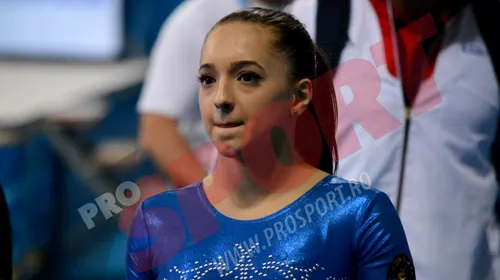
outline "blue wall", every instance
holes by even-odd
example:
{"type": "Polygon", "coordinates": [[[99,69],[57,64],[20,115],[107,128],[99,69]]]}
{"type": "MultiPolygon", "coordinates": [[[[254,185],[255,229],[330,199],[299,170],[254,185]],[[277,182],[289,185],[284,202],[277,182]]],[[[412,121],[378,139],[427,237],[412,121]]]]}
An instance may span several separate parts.
{"type": "MultiPolygon", "coordinates": [[[[102,217],[95,229],[88,230],[77,211],[79,207],[94,200],[99,194],[93,193],[83,181],[66,167],[43,134],[32,135],[25,143],[10,147],[0,147],[0,181],[2,182],[11,213],[15,248],[14,255],[15,263],[19,264],[26,260],[26,254],[45,250],[52,261],[49,272],[43,276],[52,279],[124,279],[124,264],[125,236],[118,227],[117,219],[113,218],[106,220],[102,217]]],[[[165,19],[182,0],[126,0],[127,36],[130,45],[129,54],[136,55],[149,54],[162,24],[165,19]]],[[[89,148],[108,138],[136,138],[138,118],[135,107],[140,90],[140,85],[109,98],[111,112],[105,120],[93,129],[76,135],[77,139],[89,148]]],[[[145,162],[140,166],[123,174],[115,173],[107,177],[118,184],[126,180],[133,180],[156,171],[151,162],[145,162]]]]}

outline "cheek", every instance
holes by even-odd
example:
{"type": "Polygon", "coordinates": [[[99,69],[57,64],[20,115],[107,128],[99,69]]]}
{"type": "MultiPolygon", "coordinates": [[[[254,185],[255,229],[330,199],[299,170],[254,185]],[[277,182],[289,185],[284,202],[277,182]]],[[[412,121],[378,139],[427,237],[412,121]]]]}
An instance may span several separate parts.
{"type": "Polygon", "coordinates": [[[275,88],[271,90],[267,89],[260,92],[251,93],[247,95],[241,95],[244,97],[238,101],[241,104],[247,118],[247,120],[268,125],[277,122],[285,116],[289,114],[292,107],[292,100],[277,100],[283,96],[278,94],[279,90],[275,88]]]}
{"type": "Polygon", "coordinates": [[[204,119],[211,115],[211,111],[213,104],[210,99],[207,95],[201,92],[200,92],[199,96],[198,101],[201,117],[204,119]]]}
{"type": "Polygon", "coordinates": [[[204,124],[205,128],[208,132],[210,132],[209,121],[212,117],[213,104],[209,97],[205,96],[200,93],[199,96],[198,103],[199,105],[200,115],[204,124]]]}
{"type": "Polygon", "coordinates": [[[288,116],[290,116],[292,105],[292,100],[282,100],[284,99],[277,100],[279,95],[275,94],[267,94],[267,98],[259,100],[255,100],[258,102],[252,102],[249,100],[246,102],[247,106],[251,111],[251,119],[255,119],[255,121],[267,126],[272,125],[278,123],[288,116]]]}
{"type": "Polygon", "coordinates": [[[254,107],[250,117],[247,122],[247,129],[245,129],[244,142],[249,141],[257,137],[267,137],[271,129],[275,126],[284,126],[287,121],[291,120],[290,115],[290,111],[291,105],[290,101],[274,101],[263,105],[254,107]]]}

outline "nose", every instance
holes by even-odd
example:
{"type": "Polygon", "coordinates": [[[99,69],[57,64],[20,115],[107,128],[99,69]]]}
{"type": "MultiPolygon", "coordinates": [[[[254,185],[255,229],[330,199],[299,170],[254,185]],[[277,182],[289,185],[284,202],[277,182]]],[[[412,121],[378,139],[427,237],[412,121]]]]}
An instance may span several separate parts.
{"type": "Polygon", "coordinates": [[[217,102],[214,104],[217,109],[222,113],[224,114],[228,114],[232,112],[234,108],[234,103],[231,103],[227,101],[223,101],[221,102],[217,102]]]}
{"type": "Polygon", "coordinates": [[[226,115],[230,113],[234,110],[235,106],[235,104],[231,97],[229,93],[230,89],[227,88],[230,86],[224,83],[220,83],[217,94],[216,95],[214,101],[214,105],[217,110],[221,113],[225,115],[226,115]]]}

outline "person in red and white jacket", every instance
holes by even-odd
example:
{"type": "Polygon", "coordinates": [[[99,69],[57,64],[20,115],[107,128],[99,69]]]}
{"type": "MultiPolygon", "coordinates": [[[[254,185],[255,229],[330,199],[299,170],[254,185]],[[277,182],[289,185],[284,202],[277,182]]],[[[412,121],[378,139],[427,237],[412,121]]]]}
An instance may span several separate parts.
{"type": "Polygon", "coordinates": [[[417,279],[422,280],[450,279],[457,280],[473,280],[492,279],[493,273],[486,231],[493,215],[493,208],[498,188],[495,168],[491,155],[496,136],[499,113],[499,85],[496,79],[491,54],[479,29],[476,6],[469,1],[391,0],[297,0],[287,9],[306,25],[310,33],[331,57],[335,67],[335,81],[339,111],[339,124],[337,134],[340,157],[338,176],[356,179],[364,171],[370,176],[372,185],[387,193],[399,211],[414,259],[417,279]],[[344,16],[345,27],[341,21],[344,16]]]}

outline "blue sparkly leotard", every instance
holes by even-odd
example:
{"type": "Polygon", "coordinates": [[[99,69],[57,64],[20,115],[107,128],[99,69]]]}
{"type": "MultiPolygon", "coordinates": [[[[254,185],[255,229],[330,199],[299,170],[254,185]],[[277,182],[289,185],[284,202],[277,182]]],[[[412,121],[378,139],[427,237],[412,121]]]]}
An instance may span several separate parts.
{"type": "Polygon", "coordinates": [[[361,184],[347,181],[337,177],[328,176],[298,199],[283,209],[269,216],[253,220],[235,220],[221,214],[209,202],[201,182],[182,189],[162,193],[145,200],[137,210],[131,229],[127,247],[127,279],[159,279],[163,280],[188,279],[329,279],[333,280],[356,279],[371,280],[384,279],[414,279],[412,260],[403,228],[394,206],[386,194],[361,184]]]}

